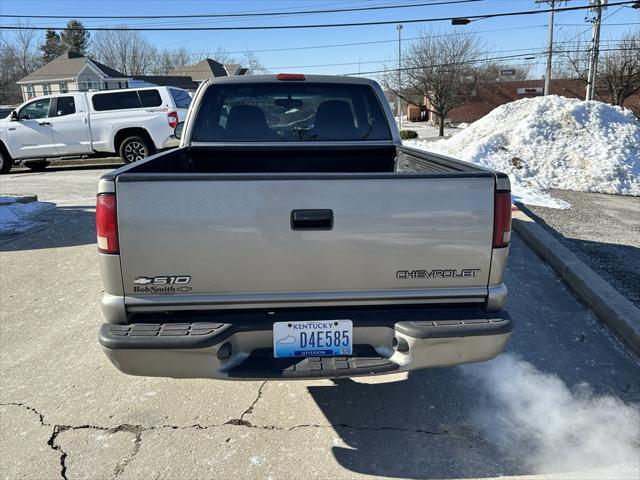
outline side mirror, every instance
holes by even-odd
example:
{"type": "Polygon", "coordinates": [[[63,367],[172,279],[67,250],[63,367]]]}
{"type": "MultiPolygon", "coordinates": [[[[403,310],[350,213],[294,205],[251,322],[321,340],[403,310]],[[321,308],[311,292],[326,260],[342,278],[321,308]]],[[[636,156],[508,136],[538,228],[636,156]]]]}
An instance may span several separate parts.
{"type": "Polygon", "coordinates": [[[13,110],[10,115],[10,121],[18,121],[18,114],[16,110],[13,110]]]}
{"type": "Polygon", "coordinates": [[[178,123],[174,129],[174,135],[177,139],[181,139],[183,130],[184,128],[184,121],[182,121],[178,123]]]}

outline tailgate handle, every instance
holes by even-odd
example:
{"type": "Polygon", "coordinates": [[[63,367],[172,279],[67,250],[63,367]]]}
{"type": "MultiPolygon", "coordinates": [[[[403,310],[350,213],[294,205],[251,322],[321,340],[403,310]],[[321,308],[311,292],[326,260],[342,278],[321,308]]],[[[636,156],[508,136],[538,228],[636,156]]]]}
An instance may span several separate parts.
{"type": "Polygon", "coordinates": [[[331,230],[333,227],[333,211],[329,209],[302,209],[300,210],[293,210],[291,213],[291,226],[292,230],[331,230]]]}

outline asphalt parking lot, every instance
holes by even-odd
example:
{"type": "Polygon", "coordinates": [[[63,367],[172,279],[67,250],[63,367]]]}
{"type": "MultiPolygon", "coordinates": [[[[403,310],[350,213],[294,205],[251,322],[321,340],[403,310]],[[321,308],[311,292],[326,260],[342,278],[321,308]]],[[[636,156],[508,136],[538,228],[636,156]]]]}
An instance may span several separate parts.
{"type": "Polygon", "coordinates": [[[528,212],[535,216],[539,224],[543,226],[629,300],[640,308],[640,197],[634,197],[594,193],[574,192],[563,190],[549,190],[549,194],[571,203],[571,209],[556,209],[534,206],[527,207],[528,212]]]}
{"type": "Polygon", "coordinates": [[[34,173],[17,171],[0,179],[0,193],[36,193],[41,201],[55,202],[58,207],[45,213],[38,226],[24,234],[0,240],[0,472],[3,478],[71,479],[280,478],[493,478],[497,477],[582,478],[640,478],[640,365],[572,294],[552,271],[514,234],[507,278],[510,295],[507,308],[518,324],[505,354],[484,364],[365,379],[282,382],[232,382],[131,377],[119,373],[100,351],[96,334],[102,317],[99,307],[101,288],[94,234],[94,198],[97,178],[108,169],[77,167],[34,173]]]}

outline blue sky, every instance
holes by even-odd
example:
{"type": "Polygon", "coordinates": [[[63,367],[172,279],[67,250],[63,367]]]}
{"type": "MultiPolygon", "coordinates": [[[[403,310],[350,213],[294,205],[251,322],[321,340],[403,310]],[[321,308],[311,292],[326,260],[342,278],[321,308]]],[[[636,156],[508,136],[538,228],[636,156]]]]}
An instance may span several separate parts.
{"type": "MultiPolygon", "coordinates": [[[[342,28],[248,31],[198,32],[143,32],[147,39],[159,48],[184,47],[191,51],[214,51],[219,47],[229,52],[256,51],[263,65],[274,71],[288,71],[337,74],[377,70],[397,57],[397,32],[394,25],[342,28]],[[269,52],[259,50],[359,42],[388,41],[387,43],[269,52]],[[313,67],[318,64],[350,64],[313,67]]],[[[0,0],[0,14],[14,14],[67,15],[72,18],[88,15],[162,15],[208,13],[226,13],[343,8],[421,3],[437,0],[233,0],[0,0]]],[[[541,8],[532,0],[485,0],[480,2],[387,10],[258,18],[213,19],[115,20],[83,20],[88,27],[121,24],[136,25],[217,26],[355,22],[473,15],[541,8]]],[[[549,14],[481,20],[466,26],[452,26],[447,22],[405,24],[402,33],[405,39],[416,37],[426,28],[439,33],[475,32],[497,52],[496,56],[543,50],[546,43],[549,14]]],[[[604,13],[603,40],[615,40],[634,26],[617,24],[640,23],[640,11],[625,7],[611,7],[604,13]]],[[[556,14],[556,32],[559,37],[573,37],[586,30],[583,38],[589,38],[590,24],[585,23],[585,10],[556,14]]],[[[62,27],[66,20],[29,20],[32,25],[62,27]]],[[[587,5],[588,0],[571,0],[569,6],[587,5]]],[[[541,72],[542,56],[530,61],[541,72]]],[[[15,19],[1,18],[0,23],[4,25],[15,24],[15,19]]],[[[405,48],[411,40],[404,40],[405,48]]]]}

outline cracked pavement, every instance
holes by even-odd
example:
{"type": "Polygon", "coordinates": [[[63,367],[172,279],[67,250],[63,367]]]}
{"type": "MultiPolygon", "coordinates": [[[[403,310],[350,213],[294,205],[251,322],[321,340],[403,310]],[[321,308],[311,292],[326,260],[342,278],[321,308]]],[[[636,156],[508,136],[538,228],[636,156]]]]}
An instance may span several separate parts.
{"type": "MultiPolygon", "coordinates": [[[[93,197],[97,180],[103,169],[59,169],[51,172],[11,174],[0,179],[1,193],[37,193],[41,201],[55,201],[59,207],[44,217],[40,226],[24,235],[0,241],[0,478],[56,479],[295,478],[460,478],[529,477],[533,473],[526,464],[527,451],[502,451],[473,420],[474,412],[486,401],[461,368],[438,369],[379,377],[340,380],[245,382],[130,377],[119,373],[101,352],[96,338],[101,316],[98,303],[101,293],[93,226],[93,197]]],[[[640,402],[640,366],[516,235],[513,244],[507,280],[510,290],[508,309],[517,322],[516,331],[507,349],[544,372],[549,372],[571,387],[587,383],[595,395],[609,395],[631,404],[640,402]]],[[[566,472],[554,471],[543,478],[566,478],[566,472]]]]}

